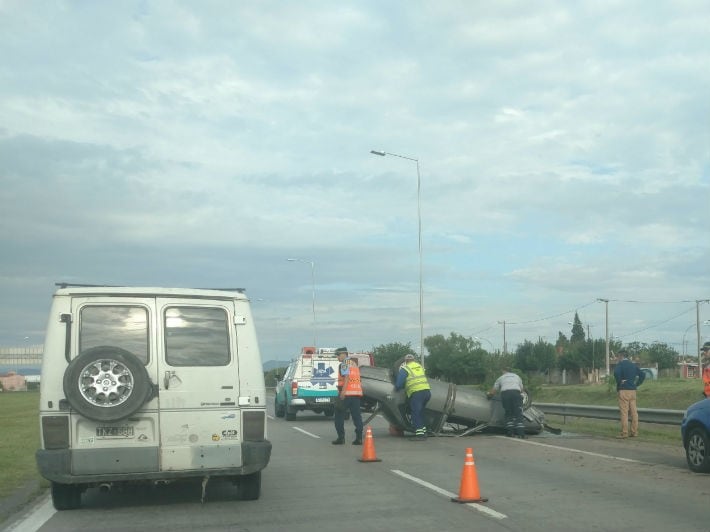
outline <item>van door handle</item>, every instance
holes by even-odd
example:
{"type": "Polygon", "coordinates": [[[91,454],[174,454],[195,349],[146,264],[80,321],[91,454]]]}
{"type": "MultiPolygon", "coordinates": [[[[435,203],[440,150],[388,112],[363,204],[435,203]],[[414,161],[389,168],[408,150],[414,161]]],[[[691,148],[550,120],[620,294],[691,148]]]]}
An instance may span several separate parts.
{"type": "Polygon", "coordinates": [[[164,389],[169,389],[169,385],[170,379],[175,373],[174,371],[165,371],[164,378],[164,389]]]}

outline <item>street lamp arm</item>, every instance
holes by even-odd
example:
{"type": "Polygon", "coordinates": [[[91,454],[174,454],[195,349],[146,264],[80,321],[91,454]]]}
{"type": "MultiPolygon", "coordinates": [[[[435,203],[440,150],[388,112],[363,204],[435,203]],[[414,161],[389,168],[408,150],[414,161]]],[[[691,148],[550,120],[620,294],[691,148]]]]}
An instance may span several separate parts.
{"type": "Polygon", "coordinates": [[[398,154],[379,150],[371,150],[370,153],[375,155],[382,156],[390,155],[412,161],[418,162],[418,159],[398,154]]]}

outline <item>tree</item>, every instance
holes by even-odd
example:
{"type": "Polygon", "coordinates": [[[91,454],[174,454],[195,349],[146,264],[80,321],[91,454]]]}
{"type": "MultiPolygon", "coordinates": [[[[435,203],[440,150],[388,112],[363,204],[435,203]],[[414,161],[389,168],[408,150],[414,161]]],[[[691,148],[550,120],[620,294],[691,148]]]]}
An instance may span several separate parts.
{"type": "Polygon", "coordinates": [[[404,344],[395,342],[395,343],[384,344],[373,348],[373,357],[375,361],[375,365],[381,367],[391,368],[397,360],[403,358],[406,354],[413,353],[410,343],[404,344]]]}
{"type": "Polygon", "coordinates": [[[556,366],[556,354],[555,347],[551,344],[539,338],[537,344],[527,340],[522,344],[517,347],[515,354],[515,367],[525,371],[544,371],[556,366]]]}
{"type": "Polygon", "coordinates": [[[584,329],[576,311],[571,332],[570,343],[573,344],[583,343],[586,339],[584,329]]]}
{"type": "Polygon", "coordinates": [[[287,366],[284,367],[274,368],[265,372],[264,373],[264,379],[266,386],[274,386],[278,380],[282,377],[286,370],[287,366]]]}
{"type": "Polygon", "coordinates": [[[427,359],[427,375],[432,378],[440,378],[456,384],[479,384],[485,381],[488,368],[488,360],[489,354],[481,348],[479,343],[471,338],[462,336],[452,332],[448,338],[438,335],[425,338],[424,343],[430,355],[427,359]]]}
{"type": "Polygon", "coordinates": [[[669,369],[677,367],[679,354],[676,350],[668,346],[667,344],[659,342],[654,342],[650,347],[648,351],[649,361],[658,364],[658,369],[669,369]]]}

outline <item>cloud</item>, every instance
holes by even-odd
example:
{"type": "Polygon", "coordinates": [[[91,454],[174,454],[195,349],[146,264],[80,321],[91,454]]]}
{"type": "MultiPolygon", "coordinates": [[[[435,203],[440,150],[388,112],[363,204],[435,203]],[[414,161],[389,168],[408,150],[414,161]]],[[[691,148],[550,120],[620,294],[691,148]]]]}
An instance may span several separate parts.
{"type": "MultiPolygon", "coordinates": [[[[17,301],[24,294],[22,315],[1,307],[0,344],[11,344],[20,331],[38,341],[54,280],[118,284],[243,285],[254,300],[266,359],[284,357],[312,340],[309,271],[284,259],[303,256],[316,264],[317,324],[323,342],[364,347],[394,341],[418,342],[418,219],[421,215],[425,334],[499,330],[498,319],[522,324],[509,330],[508,344],[542,335],[552,338],[567,321],[521,326],[540,317],[567,312],[596,299],[674,301],[706,299],[709,169],[707,124],[710,46],[706,37],[710,11],[702,2],[677,5],[566,3],[473,5],[454,1],[417,3],[416,9],[371,3],[232,4],[209,0],[197,7],[182,2],[91,5],[51,4],[40,10],[13,2],[3,2],[0,29],[0,162],[1,245],[7,256],[0,270],[0,286],[17,301]],[[372,156],[374,148],[419,160],[372,156]]],[[[678,309],[660,303],[639,309],[616,301],[614,329],[620,331],[631,323],[659,324],[678,309]]],[[[684,316],[645,331],[639,338],[673,340],[686,325],[684,316]]],[[[585,319],[601,332],[602,305],[594,302],[585,319]]]]}

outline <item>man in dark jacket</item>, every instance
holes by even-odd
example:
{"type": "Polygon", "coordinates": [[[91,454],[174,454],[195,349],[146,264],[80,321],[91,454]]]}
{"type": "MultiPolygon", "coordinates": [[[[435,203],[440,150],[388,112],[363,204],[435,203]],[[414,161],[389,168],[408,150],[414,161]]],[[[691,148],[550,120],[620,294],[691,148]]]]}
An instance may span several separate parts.
{"type": "Polygon", "coordinates": [[[638,417],[636,397],[636,393],[637,387],[641,385],[645,379],[645,375],[638,366],[628,359],[628,352],[623,348],[619,353],[619,360],[615,368],[614,374],[616,381],[620,414],[621,431],[617,438],[621,439],[638,436],[638,417]],[[628,420],[629,412],[631,415],[631,426],[629,431],[628,420]]]}

